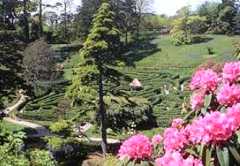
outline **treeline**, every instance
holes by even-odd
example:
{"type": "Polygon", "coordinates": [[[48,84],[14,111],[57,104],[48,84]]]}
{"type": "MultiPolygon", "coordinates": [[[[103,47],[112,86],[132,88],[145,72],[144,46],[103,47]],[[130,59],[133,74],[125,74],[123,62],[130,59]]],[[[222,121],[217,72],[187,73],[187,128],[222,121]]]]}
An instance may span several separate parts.
{"type": "MultiPolygon", "coordinates": [[[[0,30],[6,29],[11,30],[16,30],[21,37],[27,42],[35,40],[45,35],[49,42],[54,43],[68,43],[75,40],[84,40],[89,32],[92,25],[91,23],[95,13],[100,6],[103,0],[82,0],[81,6],[77,7],[77,11],[73,12],[72,8],[73,4],[73,0],[60,0],[53,4],[44,3],[43,0],[33,1],[35,0],[3,0],[0,4],[0,30]]],[[[125,38],[125,42],[129,42],[128,41],[129,34],[133,34],[137,35],[140,30],[140,26],[143,14],[147,11],[151,3],[151,0],[109,0],[110,3],[116,15],[114,20],[120,30],[122,34],[125,38]]]]}

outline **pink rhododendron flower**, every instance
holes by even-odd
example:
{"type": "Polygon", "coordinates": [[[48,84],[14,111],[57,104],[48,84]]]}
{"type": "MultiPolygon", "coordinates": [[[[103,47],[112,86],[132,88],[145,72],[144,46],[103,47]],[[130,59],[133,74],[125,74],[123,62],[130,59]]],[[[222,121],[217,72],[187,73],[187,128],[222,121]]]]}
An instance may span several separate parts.
{"type": "Polygon", "coordinates": [[[133,136],[129,138],[129,139],[124,142],[123,143],[120,148],[118,155],[120,158],[121,159],[127,158],[130,159],[141,159],[141,160],[150,158],[152,154],[152,147],[151,142],[149,138],[143,135],[139,134],[134,136],[133,136]]]}
{"type": "Polygon", "coordinates": [[[236,130],[240,128],[240,103],[237,104],[227,109],[227,116],[230,118],[228,119],[233,119],[234,121],[234,130],[236,130]]]}
{"type": "Polygon", "coordinates": [[[205,131],[204,124],[205,126],[203,118],[200,118],[195,120],[194,119],[193,123],[186,126],[185,131],[186,132],[188,136],[188,140],[193,144],[206,143],[210,141],[210,137],[209,133],[205,131]]]}
{"type": "Polygon", "coordinates": [[[187,138],[185,134],[184,130],[180,130],[176,128],[167,128],[164,133],[164,137],[163,135],[164,140],[163,142],[165,151],[174,151],[183,149],[186,144],[188,143],[187,138]]]}
{"type": "Polygon", "coordinates": [[[191,90],[201,89],[205,91],[214,91],[217,87],[217,86],[219,79],[218,74],[214,72],[214,71],[210,69],[205,70],[203,69],[199,69],[194,75],[191,81],[190,86],[191,90]]]}
{"type": "Polygon", "coordinates": [[[158,135],[153,136],[152,141],[153,146],[154,145],[158,145],[161,144],[161,143],[163,139],[163,137],[162,136],[158,134],[158,135]]]}
{"type": "Polygon", "coordinates": [[[208,132],[210,136],[210,140],[214,142],[223,141],[225,141],[229,139],[232,135],[235,128],[233,119],[232,119],[227,116],[227,114],[216,111],[206,115],[206,117],[204,117],[204,121],[205,123],[204,127],[206,131],[207,132],[208,132]]]}
{"type": "Polygon", "coordinates": [[[236,62],[226,63],[223,69],[223,79],[229,82],[231,82],[231,83],[236,81],[239,80],[240,76],[240,61],[236,62]]]}
{"type": "Polygon", "coordinates": [[[217,95],[217,99],[218,101],[221,105],[225,105],[230,106],[239,102],[240,102],[240,86],[233,84],[234,85],[224,84],[220,89],[217,95]]]}
{"type": "Polygon", "coordinates": [[[191,96],[191,100],[190,103],[191,101],[191,106],[193,110],[196,110],[203,107],[204,105],[205,93],[201,91],[197,93],[194,93],[192,97],[191,96]]]}
{"type": "Polygon", "coordinates": [[[226,114],[216,111],[206,115],[205,117],[201,117],[198,119],[193,121],[193,123],[186,127],[185,131],[188,135],[189,140],[194,144],[203,143],[216,143],[227,140],[232,136],[236,129],[236,124],[234,119],[226,114]]]}
{"type": "Polygon", "coordinates": [[[174,128],[182,128],[182,127],[184,123],[183,119],[177,118],[178,119],[174,119],[172,122],[171,127],[174,128]]]}
{"type": "Polygon", "coordinates": [[[196,159],[192,156],[187,156],[189,157],[185,159],[179,152],[166,152],[166,154],[162,157],[157,159],[156,162],[156,166],[203,166],[202,162],[200,161],[202,160],[196,159]]]}

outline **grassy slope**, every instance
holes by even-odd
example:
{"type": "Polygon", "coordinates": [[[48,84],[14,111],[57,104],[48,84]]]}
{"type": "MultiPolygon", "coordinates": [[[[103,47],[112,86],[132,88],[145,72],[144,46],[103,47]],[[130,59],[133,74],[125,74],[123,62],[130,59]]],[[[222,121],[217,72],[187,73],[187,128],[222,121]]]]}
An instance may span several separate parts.
{"type": "Polygon", "coordinates": [[[179,84],[181,80],[185,78],[190,76],[197,66],[209,60],[223,61],[232,59],[232,54],[234,49],[232,45],[233,40],[238,37],[230,37],[218,35],[209,35],[208,37],[213,39],[207,42],[198,44],[179,46],[174,46],[171,42],[169,36],[159,36],[150,42],[156,47],[152,51],[150,50],[146,51],[145,47],[138,49],[134,51],[135,56],[141,55],[141,58],[137,57],[134,59],[138,59],[134,63],[134,67],[122,68],[121,71],[126,74],[134,78],[138,78],[142,83],[144,87],[143,91],[137,92],[133,95],[143,96],[151,100],[153,105],[154,115],[156,116],[158,123],[160,127],[165,127],[169,125],[170,121],[174,118],[183,116],[181,112],[182,103],[189,100],[189,92],[180,92],[173,89],[175,88],[179,88],[179,84]],[[212,48],[215,53],[212,55],[208,55],[208,47],[212,48]],[[164,86],[168,88],[171,93],[168,95],[164,94],[164,86]]]}
{"type": "Polygon", "coordinates": [[[172,45],[169,36],[158,36],[157,39],[153,40],[152,43],[157,45],[157,49],[158,48],[162,50],[151,55],[136,63],[137,68],[138,67],[158,67],[171,65],[184,66],[188,66],[197,65],[212,57],[214,57],[214,59],[222,60],[228,58],[233,52],[233,48],[232,44],[233,40],[237,38],[238,37],[230,37],[219,35],[209,35],[208,37],[213,38],[210,41],[203,43],[189,45],[181,46],[176,46],[172,45]],[[208,55],[207,47],[212,48],[213,48],[213,50],[216,55],[208,55]]]}

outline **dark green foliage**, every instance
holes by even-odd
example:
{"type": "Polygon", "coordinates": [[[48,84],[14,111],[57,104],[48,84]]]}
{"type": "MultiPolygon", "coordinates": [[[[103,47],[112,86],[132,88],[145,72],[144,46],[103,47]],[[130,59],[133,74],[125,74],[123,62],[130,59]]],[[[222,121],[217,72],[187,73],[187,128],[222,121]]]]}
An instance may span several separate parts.
{"type": "Polygon", "coordinates": [[[22,57],[22,52],[25,46],[25,44],[20,40],[19,39],[16,31],[2,30],[4,31],[0,31],[0,88],[1,86],[0,93],[0,101],[6,104],[11,101],[11,94],[15,95],[15,90],[19,88],[23,88],[24,82],[21,76],[22,72],[23,72],[21,64],[22,64],[22,60],[23,56],[22,57]]]}
{"type": "Polygon", "coordinates": [[[149,102],[145,98],[137,97],[128,98],[124,97],[106,97],[105,99],[105,103],[107,103],[107,115],[108,127],[114,130],[115,131],[121,131],[121,129],[126,129],[130,128],[139,129],[149,129],[153,127],[156,127],[156,123],[155,118],[153,115],[152,109],[149,102]]]}
{"type": "Polygon", "coordinates": [[[88,34],[92,24],[91,24],[93,17],[97,10],[100,6],[101,4],[101,0],[82,0],[82,4],[80,8],[79,7],[79,12],[75,18],[77,23],[76,25],[76,29],[78,32],[77,34],[81,35],[79,37],[85,36],[85,38],[88,34]]]}

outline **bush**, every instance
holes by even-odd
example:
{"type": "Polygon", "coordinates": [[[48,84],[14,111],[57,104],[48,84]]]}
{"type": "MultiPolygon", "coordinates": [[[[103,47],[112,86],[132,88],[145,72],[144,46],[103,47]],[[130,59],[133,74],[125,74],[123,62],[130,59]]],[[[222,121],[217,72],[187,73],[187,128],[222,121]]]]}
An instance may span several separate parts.
{"type": "Polygon", "coordinates": [[[71,131],[71,125],[69,124],[70,123],[64,120],[60,120],[60,121],[54,123],[50,126],[50,130],[54,133],[63,135],[67,136],[65,135],[70,135],[71,131]]]}
{"type": "Polygon", "coordinates": [[[49,148],[52,150],[58,150],[62,148],[65,142],[63,141],[65,140],[61,138],[56,136],[51,137],[47,138],[49,148]]]}
{"type": "Polygon", "coordinates": [[[51,156],[49,152],[44,150],[33,150],[35,151],[31,151],[30,154],[31,166],[56,166],[56,164],[54,160],[51,156]]]}
{"type": "Polygon", "coordinates": [[[113,97],[110,102],[106,102],[106,98],[104,103],[108,103],[107,110],[107,115],[108,127],[114,130],[118,130],[131,128],[136,129],[148,129],[153,127],[156,126],[155,118],[154,118],[151,105],[150,104],[146,99],[140,97],[130,98],[127,100],[123,97],[113,97]]]}

